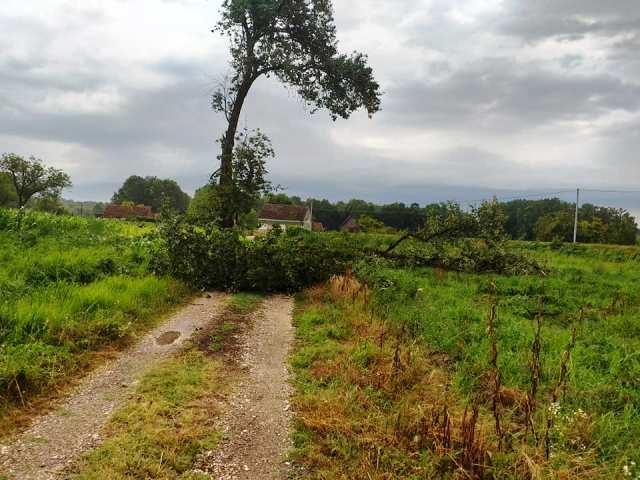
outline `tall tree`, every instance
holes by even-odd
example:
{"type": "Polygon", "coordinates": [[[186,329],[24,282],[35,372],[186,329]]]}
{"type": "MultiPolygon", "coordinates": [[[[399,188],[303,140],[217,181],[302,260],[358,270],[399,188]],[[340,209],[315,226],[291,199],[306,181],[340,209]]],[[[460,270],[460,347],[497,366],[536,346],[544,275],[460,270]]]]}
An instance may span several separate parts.
{"type": "Polygon", "coordinates": [[[15,190],[17,208],[23,208],[30,199],[36,195],[50,197],[59,197],[63,189],[72,185],[69,175],[61,170],[50,167],[45,167],[40,159],[33,157],[26,159],[13,153],[3,154],[0,160],[0,174],[4,173],[9,177],[15,190]]]}
{"type": "Polygon", "coordinates": [[[169,179],[161,179],[154,176],[142,177],[135,175],[127,178],[120,189],[113,194],[112,201],[115,203],[132,202],[134,204],[140,204],[151,206],[155,212],[159,212],[166,202],[170,208],[179,212],[185,212],[189,206],[190,197],[186,193],[182,191],[176,181],[169,179]]]}
{"type": "Polygon", "coordinates": [[[234,221],[233,188],[233,158],[238,124],[243,105],[255,81],[260,77],[274,75],[286,85],[293,87],[305,102],[315,110],[327,108],[334,119],[347,118],[357,109],[364,107],[370,116],[380,109],[380,90],[365,55],[357,52],[347,55],[338,52],[332,4],[330,0],[224,0],[221,9],[222,18],[214,30],[229,37],[232,73],[212,97],[212,108],[225,114],[228,124],[227,129],[221,140],[219,181],[223,197],[222,222],[224,227],[231,227],[234,221]]]}

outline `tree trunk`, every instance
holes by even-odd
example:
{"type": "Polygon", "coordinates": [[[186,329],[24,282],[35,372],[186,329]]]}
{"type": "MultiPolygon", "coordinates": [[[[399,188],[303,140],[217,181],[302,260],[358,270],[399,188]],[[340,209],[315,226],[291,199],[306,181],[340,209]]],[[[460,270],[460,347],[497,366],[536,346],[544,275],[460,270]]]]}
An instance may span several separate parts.
{"type": "Polygon", "coordinates": [[[237,93],[229,119],[227,131],[222,138],[221,142],[222,146],[220,176],[220,185],[222,192],[222,228],[233,228],[235,221],[235,207],[232,196],[233,184],[233,153],[239,120],[243,105],[255,78],[247,78],[241,85],[237,93]]]}

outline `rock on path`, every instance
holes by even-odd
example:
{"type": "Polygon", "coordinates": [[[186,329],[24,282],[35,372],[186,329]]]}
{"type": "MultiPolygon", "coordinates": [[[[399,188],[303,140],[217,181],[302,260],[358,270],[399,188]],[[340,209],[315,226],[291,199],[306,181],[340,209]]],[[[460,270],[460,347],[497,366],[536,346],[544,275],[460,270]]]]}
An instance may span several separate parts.
{"type": "Polygon", "coordinates": [[[88,375],[73,393],[57,403],[55,410],[39,419],[10,445],[0,445],[0,474],[18,480],[50,480],[83,453],[99,444],[101,440],[99,433],[113,411],[123,404],[134,391],[139,377],[161,359],[175,353],[195,330],[205,326],[221,312],[225,297],[221,294],[211,294],[197,299],[174,315],[167,321],[142,338],[139,343],[116,359],[110,362],[88,375]]]}
{"type": "Polygon", "coordinates": [[[240,339],[241,351],[239,361],[245,372],[238,381],[230,398],[220,426],[224,434],[224,438],[219,448],[202,456],[199,460],[196,471],[207,474],[217,480],[273,480],[286,478],[287,466],[284,456],[291,444],[289,433],[290,422],[289,403],[291,388],[287,366],[287,357],[294,337],[292,322],[293,301],[290,297],[274,296],[265,300],[262,307],[255,315],[253,325],[240,339]]]}

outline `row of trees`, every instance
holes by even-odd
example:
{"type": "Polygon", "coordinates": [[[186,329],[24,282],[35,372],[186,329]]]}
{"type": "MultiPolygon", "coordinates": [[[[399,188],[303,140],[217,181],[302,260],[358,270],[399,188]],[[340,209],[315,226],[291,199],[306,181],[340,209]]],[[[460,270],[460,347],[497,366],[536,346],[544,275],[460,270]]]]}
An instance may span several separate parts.
{"type": "MultiPolygon", "coordinates": [[[[12,153],[5,153],[0,158],[0,207],[29,208],[57,213],[70,213],[80,215],[100,214],[104,209],[104,204],[93,202],[74,202],[61,199],[62,191],[72,185],[69,175],[61,170],[45,166],[41,160],[35,157],[25,158],[12,153]]],[[[191,199],[174,180],[151,177],[130,176],[112,198],[112,202],[151,206],[156,213],[165,207],[180,213],[186,212],[191,199]]]]}
{"type": "MultiPolygon", "coordinates": [[[[274,155],[269,139],[259,131],[246,131],[239,135],[234,151],[233,201],[237,208],[234,212],[234,224],[250,228],[257,226],[256,211],[262,202],[293,204],[313,203],[314,218],[322,223],[327,230],[338,230],[350,216],[356,217],[365,231],[387,232],[392,231],[417,231],[423,228],[427,219],[439,217],[448,207],[443,203],[426,205],[397,203],[381,205],[357,199],[333,203],[325,199],[309,199],[303,202],[300,197],[271,192],[271,185],[266,178],[266,160],[274,155]]],[[[221,194],[224,190],[216,181],[217,172],[211,183],[198,190],[192,201],[174,180],[155,177],[130,176],[112,198],[112,202],[148,205],[157,213],[165,207],[180,213],[187,213],[190,218],[199,222],[223,222],[225,198],[221,194]]],[[[69,176],[61,170],[44,166],[41,160],[33,157],[27,159],[14,154],[4,154],[0,159],[0,206],[28,207],[61,213],[66,207],[60,197],[63,189],[72,185],[69,176]]],[[[554,198],[539,200],[515,200],[502,204],[507,218],[505,229],[513,239],[551,241],[570,241],[573,236],[574,204],[554,198]]],[[[586,243],[636,244],[638,229],[635,218],[626,210],[583,204],[579,210],[578,241],[586,243]]]]}
{"type": "MultiPolygon", "coordinates": [[[[515,239],[550,241],[557,240],[570,242],[573,238],[575,211],[575,204],[556,199],[540,200],[516,200],[504,204],[508,217],[506,228],[509,234],[515,239]]],[[[598,206],[586,203],[579,207],[578,241],[585,243],[602,243],[632,245],[637,242],[638,227],[635,219],[627,210],[598,206]]]]}
{"type": "MultiPolygon", "coordinates": [[[[385,227],[397,230],[417,231],[423,228],[427,219],[440,217],[447,208],[447,203],[430,204],[423,207],[417,204],[394,203],[385,205],[380,205],[356,199],[345,202],[341,201],[333,203],[325,199],[307,199],[314,204],[314,217],[323,223],[326,229],[337,230],[349,216],[357,217],[364,231],[384,231],[385,227]]],[[[506,216],[505,230],[512,239],[550,241],[572,241],[575,210],[575,205],[558,199],[545,199],[543,200],[516,200],[501,204],[506,216]]],[[[627,210],[584,204],[579,209],[578,241],[586,243],[603,243],[631,245],[636,244],[638,227],[635,219],[627,210]]],[[[267,200],[275,203],[292,204],[306,203],[299,197],[280,193],[267,196],[267,200]]]]}

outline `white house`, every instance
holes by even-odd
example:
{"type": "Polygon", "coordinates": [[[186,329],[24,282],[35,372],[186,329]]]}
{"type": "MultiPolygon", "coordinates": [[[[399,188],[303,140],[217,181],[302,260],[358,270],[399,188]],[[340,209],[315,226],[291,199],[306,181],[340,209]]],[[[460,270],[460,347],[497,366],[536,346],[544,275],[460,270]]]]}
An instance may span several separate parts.
{"type": "Polygon", "coordinates": [[[313,229],[313,211],[312,206],[300,205],[291,205],[266,203],[258,214],[258,221],[261,225],[260,230],[268,230],[274,225],[278,225],[285,229],[290,226],[296,226],[311,230],[313,229]]]}

